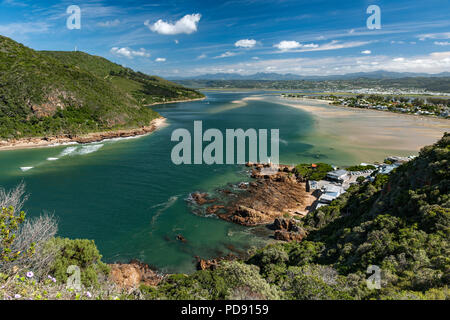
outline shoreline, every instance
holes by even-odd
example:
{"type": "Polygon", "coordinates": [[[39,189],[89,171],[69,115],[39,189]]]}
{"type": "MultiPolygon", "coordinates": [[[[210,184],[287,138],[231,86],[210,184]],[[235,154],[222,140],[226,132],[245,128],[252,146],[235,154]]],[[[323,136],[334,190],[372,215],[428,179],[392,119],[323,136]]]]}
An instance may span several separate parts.
{"type": "Polygon", "coordinates": [[[148,126],[130,129],[123,129],[108,131],[88,133],[78,136],[71,136],[67,135],[48,137],[38,137],[15,139],[8,141],[0,141],[0,152],[5,151],[40,148],[53,147],[57,147],[62,145],[77,144],[85,144],[105,141],[106,140],[118,138],[124,138],[138,136],[143,136],[152,133],[165,125],[167,119],[161,116],[161,117],[152,120],[148,126]]]}
{"type": "Polygon", "coordinates": [[[308,102],[315,102],[322,103],[326,104],[330,106],[338,107],[346,109],[352,109],[370,111],[382,112],[383,113],[399,115],[404,116],[410,116],[427,119],[427,118],[447,120],[450,120],[443,117],[441,117],[434,115],[423,115],[411,113],[406,113],[394,112],[386,110],[371,109],[365,108],[350,107],[345,105],[339,104],[333,104],[333,100],[316,99],[308,98],[294,98],[282,97],[279,99],[290,100],[299,102],[303,101],[308,102]]]}
{"type": "MultiPolygon", "coordinates": [[[[167,119],[161,116],[160,117],[152,120],[149,125],[130,129],[121,129],[108,131],[94,132],[88,133],[78,136],[73,136],[68,135],[44,137],[34,137],[6,140],[0,140],[0,151],[6,151],[41,148],[52,147],[57,147],[62,145],[79,144],[85,144],[105,141],[110,139],[143,136],[152,133],[165,125],[167,119]]],[[[190,99],[155,103],[148,105],[148,107],[166,104],[188,102],[206,100],[206,96],[202,98],[190,99]]]]}
{"type": "Polygon", "coordinates": [[[204,96],[206,97],[192,99],[178,100],[175,101],[159,102],[148,105],[147,105],[148,107],[162,105],[166,104],[179,103],[190,102],[197,101],[201,101],[206,99],[208,97],[204,96]]]}

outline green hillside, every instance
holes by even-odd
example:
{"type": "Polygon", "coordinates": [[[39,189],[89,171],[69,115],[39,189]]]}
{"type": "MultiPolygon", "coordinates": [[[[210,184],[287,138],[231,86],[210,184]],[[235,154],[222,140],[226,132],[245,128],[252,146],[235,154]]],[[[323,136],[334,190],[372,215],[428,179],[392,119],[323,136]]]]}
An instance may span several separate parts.
{"type": "Polygon", "coordinates": [[[151,120],[157,117],[157,113],[147,107],[149,104],[204,97],[195,90],[185,88],[179,85],[126,68],[99,57],[80,52],[39,52],[28,48],[8,38],[0,36],[0,138],[15,138],[37,136],[76,134],[120,128],[130,128],[148,125],[151,120]]]}
{"type": "Polygon", "coordinates": [[[245,262],[224,262],[215,271],[201,271],[189,276],[171,276],[157,288],[145,288],[148,298],[191,299],[248,299],[252,298],[315,299],[449,299],[450,267],[450,133],[446,135],[433,146],[423,148],[419,157],[395,170],[390,176],[378,175],[375,181],[353,186],[330,205],[319,209],[306,217],[299,225],[310,233],[303,242],[278,243],[257,251],[245,262]],[[381,268],[381,289],[369,289],[366,283],[367,269],[371,264],[381,268]]]}

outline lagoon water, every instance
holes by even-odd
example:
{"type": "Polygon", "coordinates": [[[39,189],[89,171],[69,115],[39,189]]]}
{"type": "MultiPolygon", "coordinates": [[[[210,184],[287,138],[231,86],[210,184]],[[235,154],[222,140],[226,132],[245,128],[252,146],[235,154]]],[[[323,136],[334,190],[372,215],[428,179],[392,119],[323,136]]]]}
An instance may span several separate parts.
{"type": "Polygon", "coordinates": [[[49,148],[0,152],[0,186],[10,188],[23,180],[30,195],[25,208],[30,218],[45,212],[53,213],[59,219],[59,235],[72,238],[86,238],[95,240],[106,262],[127,262],[131,259],[138,259],[167,272],[190,272],[194,270],[196,256],[208,258],[226,254],[232,250],[245,251],[254,246],[259,246],[267,242],[267,237],[259,237],[256,229],[237,226],[212,217],[207,218],[193,214],[185,201],[192,191],[210,191],[225,185],[248,179],[245,167],[236,165],[173,165],[170,156],[175,143],[170,141],[172,131],[177,128],[185,128],[192,131],[195,119],[203,121],[203,129],[218,128],[224,132],[228,128],[280,129],[280,161],[287,164],[322,161],[337,165],[347,165],[361,161],[380,160],[392,152],[377,150],[378,159],[361,159],[360,153],[349,146],[345,148],[337,147],[332,143],[315,140],[316,120],[311,113],[279,104],[272,97],[265,100],[242,100],[247,97],[264,93],[243,93],[208,93],[208,100],[161,106],[155,109],[168,119],[168,125],[150,135],[138,138],[110,141],[80,146],[74,145],[49,148]],[[179,233],[187,239],[187,243],[181,243],[175,239],[179,233]]]}

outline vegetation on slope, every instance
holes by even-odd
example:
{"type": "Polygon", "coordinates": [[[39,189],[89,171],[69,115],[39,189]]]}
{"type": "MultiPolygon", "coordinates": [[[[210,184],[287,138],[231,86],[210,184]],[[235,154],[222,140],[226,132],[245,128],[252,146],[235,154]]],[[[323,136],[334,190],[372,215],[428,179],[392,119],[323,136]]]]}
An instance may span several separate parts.
{"type": "Polygon", "coordinates": [[[49,217],[42,217],[29,223],[27,227],[18,227],[24,220],[21,211],[23,187],[9,193],[0,190],[0,207],[4,208],[0,215],[0,254],[0,298],[67,299],[115,298],[132,299],[448,299],[450,295],[449,287],[450,277],[450,199],[449,195],[450,179],[450,134],[445,134],[443,138],[434,145],[423,148],[418,157],[394,170],[390,175],[378,175],[374,181],[352,186],[348,191],[330,204],[317,210],[303,219],[301,225],[309,234],[302,242],[277,243],[256,251],[245,261],[222,261],[216,269],[200,271],[190,275],[168,275],[157,287],[143,286],[133,293],[124,293],[115,287],[107,277],[108,267],[101,262],[101,257],[93,242],[84,240],[55,239],[56,227],[49,217]],[[79,292],[65,289],[62,284],[66,279],[65,269],[71,264],[80,266],[84,291],[79,292]],[[381,268],[381,289],[370,289],[367,284],[367,270],[372,264],[381,268]],[[11,237],[12,232],[18,236],[11,237]]]}
{"type": "Polygon", "coordinates": [[[258,251],[242,265],[238,262],[227,266],[234,273],[244,269],[244,265],[252,266],[244,273],[249,277],[251,268],[258,267],[259,273],[246,283],[236,283],[228,279],[229,275],[223,273],[222,267],[214,271],[200,271],[192,276],[170,280],[156,289],[149,290],[149,297],[178,298],[181,291],[184,298],[229,298],[237,296],[247,298],[270,298],[273,290],[280,298],[289,299],[449,299],[450,263],[450,199],[449,195],[450,179],[450,135],[446,134],[439,142],[422,150],[419,157],[400,167],[390,175],[378,175],[376,181],[354,186],[330,205],[319,209],[305,218],[301,226],[310,233],[305,241],[272,245],[258,251]],[[381,290],[370,290],[366,283],[367,269],[371,264],[381,267],[381,290]],[[254,282],[258,282],[258,287],[272,288],[258,291],[254,282]]]}
{"type": "Polygon", "coordinates": [[[8,38],[0,36],[0,109],[0,138],[13,138],[55,135],[75,134],[124,128],[132,128],[147,125],[159,115],[146,106],[150,104],[203,97],[200,93],[177,85],[156,77],[151,77],[120,66],[100,57],[93,56],[80,52],[39,52],[28,48],[8,38]]]}

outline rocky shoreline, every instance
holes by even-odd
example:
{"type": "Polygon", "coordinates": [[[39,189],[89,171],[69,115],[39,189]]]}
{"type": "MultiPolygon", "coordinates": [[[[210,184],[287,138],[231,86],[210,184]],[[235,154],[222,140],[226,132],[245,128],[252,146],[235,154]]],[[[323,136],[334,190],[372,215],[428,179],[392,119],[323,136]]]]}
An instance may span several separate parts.
{"type": "MultiPolygon", "coordinates": [[[[225,188],[218,190],[220,196],[213,196],[205,192],[195,192],[191,194],[188,200],[197,214],[215,215],[221,219],[248,227],[261,226],[273,230],[273,239],[281,241],[301,241],[307,236],[307,232],[297,225],[297,220],[303,217],[314,208],[313,204],[316,199],[311,192],[306,191],[306,183],[297,177],[294,167],[282,165],[276,168],[266,164],[257,164],[247,163],[253,181],[240,183],[231,188],[225,188]]],[[[110,264],[111,270],[110,277],[121,289],[132,290],[142,284],[156,286],[168,276],[160,274],[153,270],[149,266],[138,261],[132,261],[127,264],[110,264]]],[[[230,254],[206,260],[196,255],[196,270],[215,270],[224,261],[231,261],[237,259],[245,259],[245,254],[228,253],[230,254]]],[[[180,234],[175,239],[186,244],[187,240],[180,234]]]]}
{"type": "Polygon", "coordinates": [[[238,184],[234,189],[227,188],[219,190],[220,196],[211,196],[207,193],[196,192],[191,194],[189,200],[195,213],[207,215],[213,214],[224,220],[248,227],[265,226],[275,231],[274,238],[278,240],[289,241],[301,241],[306,235],[304,231],[296,227],[295,219],[300,219],[313,210],[317,197],[315,193],[306,190],[306,182],[297,176],[295,168],[291,166],[281,165],[275,168],[268,164],[259,164],[247,163],[246,167],[250,168],[253,181],[238,184]]]}
{"type": "Polygon", "coordinates": [[[138,128],[101,132],[90,133],[78,136],[67,135],[33,138],[28,138],[5,140],[0,140],[0,151],[35,148],[48,147],[69,144],[84,144],[104,141],[105,140],[117,138],[124,138],[145,135],[151,133],[164,125],[166,120],[164,117],[160,117],[151,121],[149,125],[138,128]]]}

